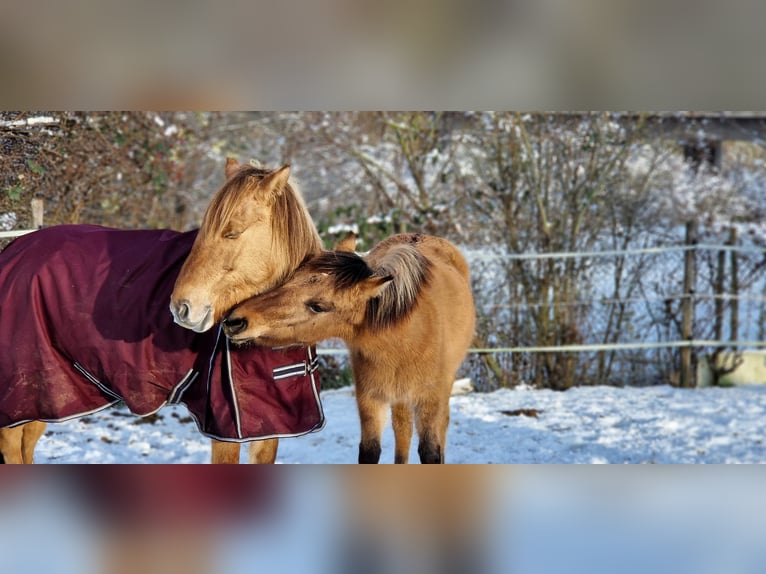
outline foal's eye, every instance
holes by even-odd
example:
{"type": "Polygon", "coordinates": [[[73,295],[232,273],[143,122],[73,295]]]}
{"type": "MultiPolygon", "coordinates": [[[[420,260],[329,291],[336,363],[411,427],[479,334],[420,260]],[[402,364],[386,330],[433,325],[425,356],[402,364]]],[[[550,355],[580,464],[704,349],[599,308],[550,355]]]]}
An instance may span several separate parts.
{"type": "Polygon", "coordinates": [[[323,313],[328,311],[328,309],[320,303],[315,301],[310,301],[306,303],[308,309],[315,313],[323,313]]]}
{"type": "Polygon", "coordinates": [[[224,234],[224,238],[229,239],[235,239],[239,237],[240,236],[242,232],[240,231],[230,231],[224,234]]]}

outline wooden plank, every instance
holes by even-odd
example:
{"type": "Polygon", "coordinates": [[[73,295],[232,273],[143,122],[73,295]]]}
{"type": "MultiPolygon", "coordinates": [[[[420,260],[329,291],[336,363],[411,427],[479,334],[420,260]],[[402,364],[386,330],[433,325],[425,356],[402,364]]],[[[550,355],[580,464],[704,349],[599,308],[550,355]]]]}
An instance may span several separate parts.
{"type": "Polygon", "coordinates": [[[33,229],[39,229],[43,227],[44,215],[44,203],[42,199],[31,199],[31,206],[33,221],[32,225],[33,229]]]}

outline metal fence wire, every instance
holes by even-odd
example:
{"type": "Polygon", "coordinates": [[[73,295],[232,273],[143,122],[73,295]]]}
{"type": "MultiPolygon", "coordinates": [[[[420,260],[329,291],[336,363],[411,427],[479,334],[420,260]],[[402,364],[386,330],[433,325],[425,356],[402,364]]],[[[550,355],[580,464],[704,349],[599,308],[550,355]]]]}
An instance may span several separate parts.
{"type": "Polygon", "coordinates": [[[525,384],[562,390],[575,385],[645,385],[681,382],[680,358],[684,348],[691,351],[692,382],[700,359],[728,350],[764,347],[766,249],[725,245],[690,245],[578,253],[497,255],[479,254],[470,256],[479,325],[477,343],[466,367],[480,388],[525,384]],[[690,255],[694,263],[691,278],[686,263],[690,255]],[[684,319],[689,319],[691,327],[684,331],[684,319]]]}
{"type": "MultiPolygon", "coordinates": [[[[487,391],[521,384],[561,390],[582,385],[641,386],[682,383],[681,356],[685,349],[691,351],[692,385],[700,360],[712,364],[720,353],[766,348],[766,248],[756,246],[700,244],[586,252],[495,254],[485,251],[465,251],[472,272],[472,284],[477,310],[477,336],[459,375],[472,378],[475,388],[487,391]],[[684,332],[684,314],[690,312],[691,330],[684,332]],[[688,253],[694,258],[692,278],[686,265],[688,253]]],[[[338,340],[321,344],[318,354],[332,357],[339,373],[346,367],[345,350],[338,340]]],[[[31,231],[19,230],[2,234],[11,238],[31,231]]]]}

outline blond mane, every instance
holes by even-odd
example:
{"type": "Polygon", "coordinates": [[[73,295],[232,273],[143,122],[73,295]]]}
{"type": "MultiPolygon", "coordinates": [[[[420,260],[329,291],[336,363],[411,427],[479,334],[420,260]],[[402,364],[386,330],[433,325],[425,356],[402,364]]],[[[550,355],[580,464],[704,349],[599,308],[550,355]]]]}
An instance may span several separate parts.
{"type": "MultiPolygon", "coordinates": [[[[272,250],[276,260],[281,262],[285,271],[280,277],[276,277],[277,282],[284,280],[289,271],[298,267],[305,260],[307,254],[320,252],[322,248],[322,242],[300,193],[289,181],[280,195],[277,196],[272,207],[272,250]]],[[[203,225],[206,233],[223,233],[226,227],[247,193],[253,190],[257,185],[271,170],[248,165],[244,165],[231,177],[211,201],[203,225]]]]}
{"type": "Polygon", "coordinates": [[[285,272],[277,279],[277,283],[281,282],[306,259],[307,254],[319,253],[323,249],[322,241],[318,233],[300,193],[288,183],[284,191],[277,199],[272,212],[272,250],[276,253],[281,253],[280,259],[284,264],[285,272]],[[279,240],[281,238],[289,238],[289,241],[279,240]]]}

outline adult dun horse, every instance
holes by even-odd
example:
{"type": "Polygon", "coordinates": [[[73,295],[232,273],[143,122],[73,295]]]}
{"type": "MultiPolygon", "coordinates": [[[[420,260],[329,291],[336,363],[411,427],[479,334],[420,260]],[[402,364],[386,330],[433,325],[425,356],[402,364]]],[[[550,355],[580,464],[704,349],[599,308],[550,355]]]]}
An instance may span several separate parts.
{"type": "MultiPolygon", "coordinates": [[[[45,428],[44,421],[59,421],[105,408],[122,399],[135,414],[150,414],[165,404],[185,403],[205,435],[236,441],[296,434],[321,428],[322,416],[313,373],[311,352],[263,351],[255,354],[231,352],[224,336],[209,328],[232,304],[277,283],[311,253],[320,250],[320,240],[301,200],[288,183],[289,167],[270,172],[228,161],[226,167],[227,183],[214,195],[202,230],[183,233],[161,230],[119,230],[87,225],[55,226],[18,238],[0,254],[0,327],[13,343],[0,354],[0,454],[6,462],[31,462],[35,443],[45,428]],[[207,302],[205,324],[188,322],[194,315],[194,295],[183,295],[194,267],[200,272],[199,283],[219,290],[207,302]],[[215,234],[238,249],[222,248],[211,256],[223,271],[199,264],[215,234]],[[267,401],[272,408],[282,405],[292,412],[251,416],[254,402],[259,410],[267,401]],[[166,307],[178,276],[182,304],[171,304],[175,319],[166,307]],[[196,331],[178,327],[173,320],[196,331]],[[310,389],[297,381],[310,381],[310,389]]],[[[239,453],[239,444],[213,442],[213,461],[220,462],[217,450],[239,453]]],[[[252,442],[251,458],[258,458],[260,442],[268,443],[268,461],[276,454],[275,440],[252,442]]]]}
{"type": "MultiPolygon", "coordinates": [[[[267,291],[280,283],[308,257],[322,251],[322,242],[300,194],[288,182],[290,171],[289,165],[271,173],[241,164],[229,157],[226,164],[227,184],[211,201],[206,211],[197,237],[176,281],[170,302],[170,309],[177,324],[197,332],[205,332],[222,319],[231,307],[253,295],[267,291]]],[[[250,442],[249,461],[255,463],[273,463],[277,455],[278,439],[250,442]]],[[[235,463],[239,461],[240,449],[236,443],[214,441],[212,445],[212,463],[235,463]]]]}
{"type": "Polygon", "coordinates": [[[442,238],[402,233],[380,242],[365,258],[353,253],[353,239],[341,243],[335,251],[323,252],[302,264],[286,283],[269,292],[250,299],[234,308],[224,321],[224,331],[235,344],[245,344],[251,341],[263,345],[314,344],[324,339],[336,337],[344,340],[349,349],[361,425],[359,463],[378,463],[381,451],[380,439],[389,404],[395,437],[395,463],[408,463],[414,416],[419,439],[418,453],[422,463],[443,463],[449,415],[449,399],[456,372],[463,360],[474,335],[475,313],[467,263],[456,247],[442,238]]]}

